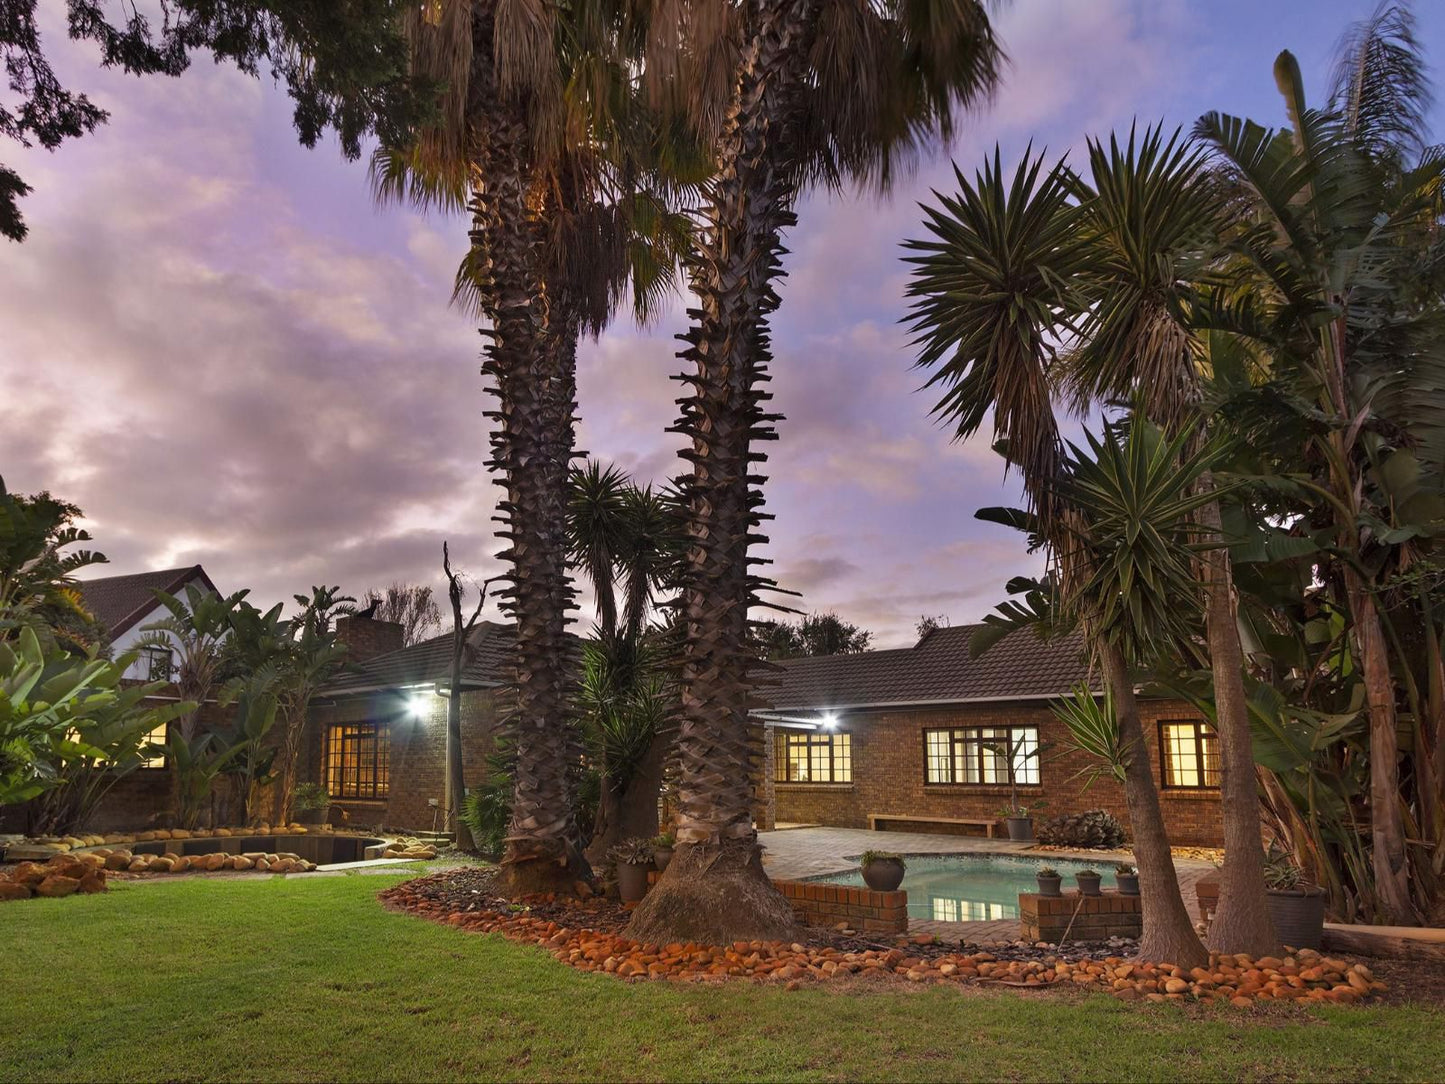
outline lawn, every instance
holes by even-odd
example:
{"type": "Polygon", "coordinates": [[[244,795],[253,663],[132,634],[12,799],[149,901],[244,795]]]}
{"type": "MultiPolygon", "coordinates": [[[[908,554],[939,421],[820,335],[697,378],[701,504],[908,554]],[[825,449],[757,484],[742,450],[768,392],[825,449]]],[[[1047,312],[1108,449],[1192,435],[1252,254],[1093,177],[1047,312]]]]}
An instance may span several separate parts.
{"type": "Polygon", "coordinates": [[[1445,1068],[1445,1012],[1418,1007],[1292,1009],[1252,1014],[1128,1006],[1104,996],[1024,995],[944,989],[780,989],[741,982],[708,988],[626,982],[569,969],[537,950],[385,912],[374,897],[397,876],[355,876],[258,881],[192,880],[153,885],[116,885],[108,895],[4,904],[0,916],[6,950],[0,1012],[0,1080],[231,1080],[638,1079],[961,1080],[990,1079],[1349,1080],[1438,1079],[1445,1068]]]}

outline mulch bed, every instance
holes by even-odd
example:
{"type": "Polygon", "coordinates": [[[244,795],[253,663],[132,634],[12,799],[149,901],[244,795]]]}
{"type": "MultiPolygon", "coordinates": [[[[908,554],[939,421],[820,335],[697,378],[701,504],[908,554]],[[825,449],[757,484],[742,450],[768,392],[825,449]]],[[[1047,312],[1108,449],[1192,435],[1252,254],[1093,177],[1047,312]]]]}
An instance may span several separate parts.
{"type": "Polygon", "coordinates": [[[560,961],[586,971],[601,971],[621,978],[703,982],[740,978],[781,983],[789,990],[808,982],[871,979],[903,984],[992,985],[1108,992],[1120,1000],[1222,1004],[1245,1008],[1263,1002],[1350,1003],[1377,998],[1413,975],[1413,967],[1382,962],[1367,964],[1303,950],[1283,959],[1214,955],[1207,969],[1126,960],[1116,948],[1107,956],[1088,956],[1088,946],[1072,945],[1063,952],[1022,945],[988,947],[943,942],[929,935],[880,941],[838,931],[809,929],[798,942],[735,942],[728,946],[643,944],[625,937],[629,911],[615,900],[601,897],[580,900],[543,897],[514,902],[497,895],[490,870],[470,868],[443,871],[397,885],[379,894],[388,907],[473,932],[492,933],[547,949],[560,961]]]}

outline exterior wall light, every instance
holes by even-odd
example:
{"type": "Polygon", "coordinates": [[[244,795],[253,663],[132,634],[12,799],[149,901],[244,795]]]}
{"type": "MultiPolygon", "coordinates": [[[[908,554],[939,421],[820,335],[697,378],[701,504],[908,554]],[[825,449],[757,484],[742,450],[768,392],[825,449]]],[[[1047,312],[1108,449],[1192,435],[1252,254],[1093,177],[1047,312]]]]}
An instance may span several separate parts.
{"type": "Polygon", "coordinates": [[[823,728],[831,730],[836,728],[840,719],[837,714],[832,712],[825,712],[821,718],[821,724],[823,728]]]}
{"type": "Polygon", "coordinates": [[[409,696],[407,703],[407,711],[411,718],[420,720],[426,717],[429,709],[428,705],[429,697],[421,693],[414,693],[409,696]]]}

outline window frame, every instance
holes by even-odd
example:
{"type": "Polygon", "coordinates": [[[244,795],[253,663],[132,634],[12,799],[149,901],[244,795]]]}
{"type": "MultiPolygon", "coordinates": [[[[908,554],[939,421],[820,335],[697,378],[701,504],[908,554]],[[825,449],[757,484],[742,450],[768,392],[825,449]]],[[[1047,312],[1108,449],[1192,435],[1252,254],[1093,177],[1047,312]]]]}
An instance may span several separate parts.
{"type": "Polygon", "coordinates": [[[1204,719],[1162,718],[1157,721],[1157,734],[1161,790],[1172,792],[1194,792],[1216,790],[1220,788],[1220,776],[1222,768],[1218,734],[1204,719]],[[1168,727],[1193,727],[1192,745],[1196,772],[1200,782],[1195,784],[1169,782],[1171,759],[1170,746],[1166,738],[1166,732],[1168,727]],[[1206,754],[1206,740],[1213,742],[1212,775],[1211,779],[1210,759],[1206,754]]]}
{"type": "Polygon", "coordinates": [[[838,730],[808,730],[780,727],[775,729],[773,783],[788,785],[852,785],[852,753],[851,732],[838,730]],[[793,744],[802,745],[810,771],[814,762],[814,749],[818,746],[827,750],[827,779],[796,779],[787,777],[793,761],[787,754],[788,747],[793,744]],[[845,773],[847,778],[838,779],[840,772],[845,773]],[[839,749],[840,738],[843,749],[839,749]]]}
{"type": "MultiPolygon", "coordinates": [[[[976,725],[957,727],[925,727],[921,733],[923,756],[923,783],[925,787],[967,786],[1003,790],[1009,790],[1008,764],[1016,759],[1016,750],[1019,744],[1014,735],[1019,731],[1031,731],[1033,750],[1038,750],[1042,741],[1040,725],[1035,723],[976,725]],[[1003,764],[1003,779],[996,781],[983,780],[984,755],[988,755],[997,760],[999,755],[987,749],[985,743],[992,744],[1000,739],[995,735],[984,736],[986,732],[1007,731],[1009,744],[1009,757],[1003,764]],[[930,778],[931,764],[934,756],[930,748],[930,734],[948,734],[946,745],[950,778],[935,780],[930,778]],[[966,775],[969,759],[967,750],[961,760],[956,751],[960,743],[974,748],[979,774],[978,781],[957,778],[961,765],[966,775]],[[978,737],[966,737],[971,733],[978,737]]],[[[1019,774],[1030,771],[1037,777],[1031,780],[1020,778],[1015,785],[1020,788],[1043,787],[1042,761],[1034,751],[1030,754],[1019,774]]]]}
{"type": "Polygon", "coordinates": [[[332,800],[386,802],[389,798],[390,776],[390,727],[388,723],[368,720],[329,723],[326,728],[322,767],[325,787],[332,800]],[[370,748],[370,784],[364,787],[361,781],[362,770],[366,763],[358,759],[351,772],[347,771],[348,741],[353,747],[351,751],[356,755],[369,744],[370,748]],[[370,743],[364,742],[364,732],[371,734],[370,743]],[[348,773],[355,781],[348,784],[348,773]],[[357,732],[348,737],[347,731],[357,732]]]}
{"type": "Polygon", "coordinates": [[[175,664],[175,654],[174,649],[168,646],[156,644],[148,644],[141,647],[140,659],[146,664],[146,674],[143,680],[148,682],[161,681],[168,683],[172,681],[175,664]],[[163,651],[165,656],[165,677],[156,677],[156,669],[159,657],[163,651]]]}

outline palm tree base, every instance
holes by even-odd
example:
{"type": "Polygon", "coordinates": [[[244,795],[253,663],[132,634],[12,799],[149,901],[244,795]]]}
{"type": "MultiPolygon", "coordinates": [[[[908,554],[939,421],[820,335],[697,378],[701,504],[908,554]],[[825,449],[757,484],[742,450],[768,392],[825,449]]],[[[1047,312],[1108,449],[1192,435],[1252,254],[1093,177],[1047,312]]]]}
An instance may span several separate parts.
{"type": "Polygon", "coordinates": [[[591,869],[579,851],[569,847],[566,853],[560,856],[514,856],[510,854],[504,857],[494,880],[495,891],[503,897],[515,900],[530,896],[554,894],[569,897],[578,895],[577,886],[579,882],[590,883],[592,876],[591,869]]]}
{"type": "Polygon", "coordinates": [[[794,941],[798,925],[790,905],[772,884],[761,866],[761,849],[752,837],[713,844],[679,844],[669,865],[637,908],[626,931],[629,938],[652,944],[688,943],[723,946],[736,941],[794,941]]]}

